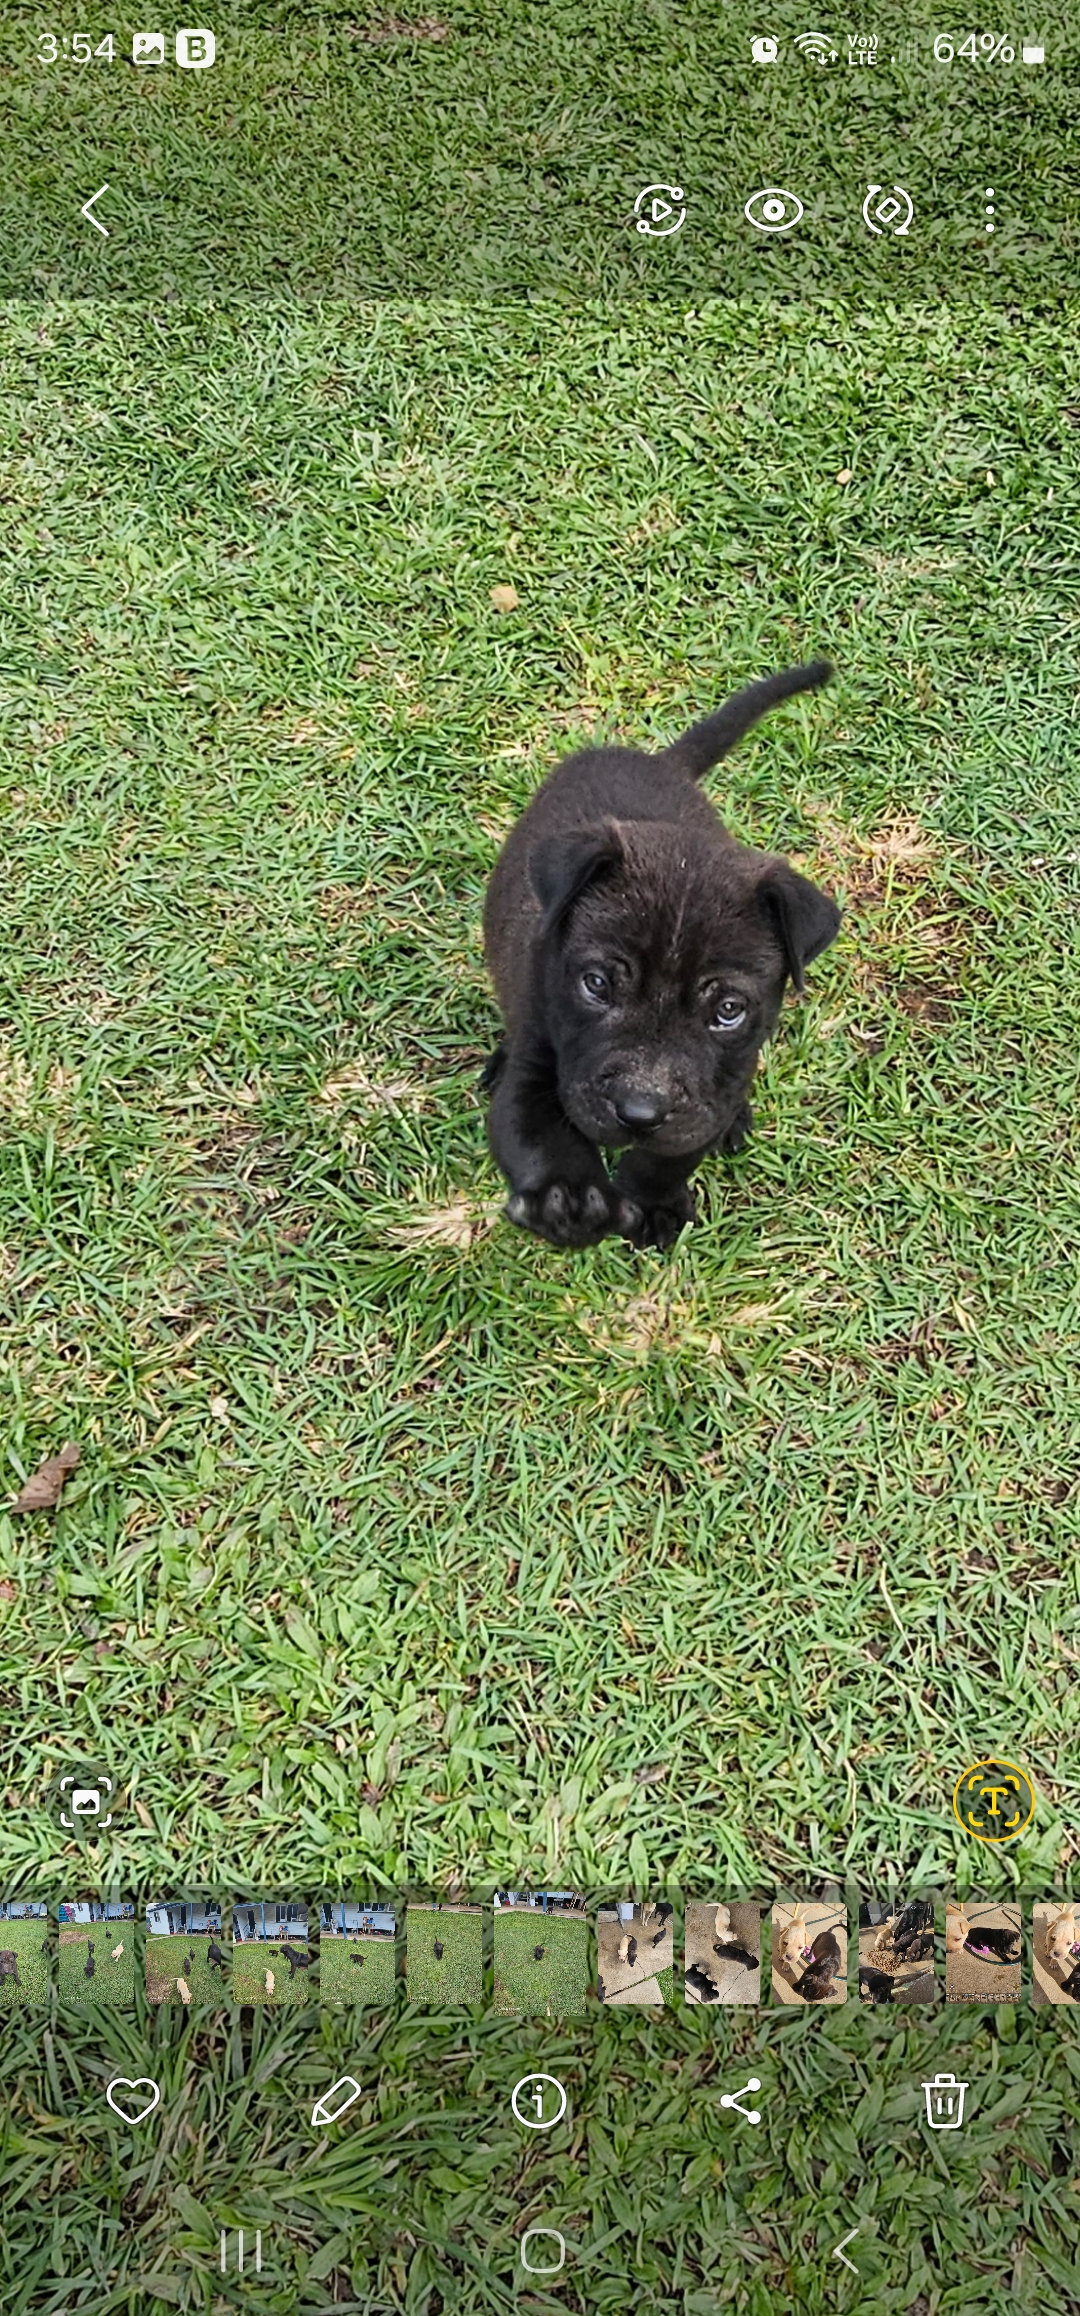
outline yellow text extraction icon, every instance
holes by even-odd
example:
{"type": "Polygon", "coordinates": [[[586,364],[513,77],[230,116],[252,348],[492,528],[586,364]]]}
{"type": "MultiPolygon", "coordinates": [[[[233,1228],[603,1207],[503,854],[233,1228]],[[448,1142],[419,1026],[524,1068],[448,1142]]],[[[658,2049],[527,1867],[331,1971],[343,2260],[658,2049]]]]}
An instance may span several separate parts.
{"type": "Polygon", "coordinates": [[[1030,1822],[1036,1805],[1034,1789],[1026,1773],[1016,1765],[995,1757],[976,1763],[963,1772],[953,1792],[953,1810],[963,1830],[979,1840],[998,1845],[1014,1841],[1030,1822]]]}

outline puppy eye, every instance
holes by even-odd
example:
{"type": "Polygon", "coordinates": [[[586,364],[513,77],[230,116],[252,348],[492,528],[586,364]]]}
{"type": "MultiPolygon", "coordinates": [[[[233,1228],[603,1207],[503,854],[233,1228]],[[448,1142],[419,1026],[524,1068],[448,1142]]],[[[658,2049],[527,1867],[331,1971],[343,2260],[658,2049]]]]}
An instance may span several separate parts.
{"type": "Polygon", "coordinates": [[[585,994],[596,1001],[606,999],[610,994],[610,985],[607,975],[597,970],[588,970],[581,975],[581,986],[585,994]]]}
{"type": "Polygon", "coordinates": [[[720,1001],[709,1024],[710,1029],[718,1031],[728,1031],[739,1028],[746,1018],[747,1008],[743,1000],[732,997],[720,1001]]]}

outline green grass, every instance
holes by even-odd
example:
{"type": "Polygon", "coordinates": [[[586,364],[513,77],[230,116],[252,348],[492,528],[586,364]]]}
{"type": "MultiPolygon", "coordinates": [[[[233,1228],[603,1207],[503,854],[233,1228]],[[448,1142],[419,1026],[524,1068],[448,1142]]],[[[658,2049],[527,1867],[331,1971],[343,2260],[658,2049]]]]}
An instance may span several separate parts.
{"type": "Polygon", "coordinates": [[[497,2012],[561,2020],[582,2013],[587,2006],[590,1934],[588,1922],[582,1917],[503,1909],[496,1914],[494,1922],[494,1975],[492,2008],[497,2012]],[[539,1943],[545,1950],[542,1960],[535,1960],[534,1949],[539,1943]]]}
{"type": "Polygon", "coordinates": [[[395,1999],[395,1941],[389,1938],[369,1937],[342,1939],[322,1936],[319,1947],[319,2002],[332,2007],[363,2005],[372,2007],[390,2005],[395,1999]],[[354,1951],[363,1957],[359,1964],[349,1960],[354,1951]]]}
{"type": "MultiPolygon", "coordinates": [[[[208,1957],[209,1935],[180,1936],[148,1934],[145,1939],[144,1958],[147,2000],[152,2003],[163,2001],[181,2006],[184,1998],[177,1992],[176,1981],[182,1975],[190,1990],[193,2003],[210,2004],[219,2007],[230,2000],[230,1983],[227,1960],[224,1973],[210,1964],[208,1957]],[[185,1968],[189,1956],[195,1957],[191,1971],[185,1968]]],[[[217,1944],[227,1957],[227,1947],[217,1933],[217,1944]]]]}
{"type": "MultiPolygon", "coordinates": [[[[130,1889],[184,1870],[191,1886],[451,1890],[498,1883],[810,1893],[823,1883],[1047,1893],[1076,1870],[1079,1421],[1074,1390],[1080,1115],[1076,699],[1080,310],[729,306],[200,310],[175,302],[13,310],[0,343],[0,527],[11,576],[0,611],[5,1003],[0,1073],[0,1367],[5,1495],[68,1437],[83,1451],[58,1513],[0,1520],[6,1886],[62,1893],[73,1863],[40,1800],[61,1752],[132,1765],[108,1859],[130,1889]],[[835,656],[835,689],[775,716],[709,785],[739,836],[792,854],[844,901],[845,931],[786,1010],[756,1090],[757,1131],[738,1160],[703,1168],[699,1227],[662,1260],[610,1244],[566,1261],[503,1226],[473,1079],[497,1026],[478,943],[482,891],[499,841],[556,753],[595,732],[659,741],[748,675],[814,648],[835,656]],[[1033,1772],[1040,1806],[1016,1848],[974,1856],[949,1813],[954,1777],[991,1745],[1033,1772]],[[489,590],[509,580],[520,609],[500,618],[489,590]]],[[[591,2018],[574,2032],[496,2021],[265,2019],[207,2041],[176,2015],[137,2024],[193,2101],[175,2178],[203,2213],[282,2196],[296,2233],[284,2306],[307,2312],[307,2259],[391,2309],[484,2308],[483,2226],[505,2254],[525,2189],[512,2133],[490,2166],[477,2137],[528,2051],[568,2068],[594,2153],[582,2178],[568,2141],[544,2156],[543,2190],[599,2250],[566,2305],[623,2308],[631,2291],[818,2312],[857,2286],[828,2262],[851,2212],[880,2195],[881,2310],[1071,2306],[1076,2213],[1052,2154],[1075,2134],[1080,2066],[1072,2028],[1018,2010],[878,2023],[853,2003],[829,2019],[591,2018]],[[373,2117],[345,2131],[305,2210],[261,2155],[262,2097],[362,2053],[373,2117]],[[986,2085],[989,2116],[942,2169],[916,2151],[911,2087],[953,2055],[986,2085]],[[782,2083],[759,2142],[718,2119],[711,2092],[773,2051],[782,2083]],[[250,2104],[230,2138],[214,2091],[252,2069],[250,2104]],[[413,2134],[386,2211],[386,2124],[413,2134]]],[[[145,2316],[141,2264],[171,2244],[160,2185],[141,2190],[134,2247],[111,2188],[94,2036],[70,2015],[50,2047],[12,2021],[7,2280],[50,2316],[29,2252],[63,2155],[68,2275],[96,2275],[102,2193],[119,2295],[145,2316]]]]}
{"type": "Polygon", "coordinates": [[[481,1912],[457,1913],[411,1905],[406,1912],[407,1958],[407,1986],[409,2002],[431,2004],[439,2007],[480,2006],[483,2000],[483,1920],[481,1912]],[[435,1960],[434,1944],[437,1939],[444,1949],[441,1960],[435,1960]]]}
{"type": "MultiPolygon", "coordinates": [[[[1079,1422],[1071,1391],[1079,1090],[1073,631],[1080,436],[1070,417],[1080,322],[987,317],[977,339],[946,312],[786,314],[762,337],[757,311],[716,306],[693,316],[425,311],[112,314],[107,334],[74,309],[10,321],[2,366],[7,545],[49,529],[42,591],[15,582],[2,617],[5,873],[22,912],[6,933],[0,1213],[5,1475],[10,1488],[69,1435],[84,1449],[58,1514],[0,1521],[4,1657],[92,1754],[99,1724],[128,1732],[138,1804],[112,1835],[129,1873],[167,1874],[180,1824],[192,1877],[315,1887],[328,1857],[344,1888],[536,1880],[755,1888],[757,1874],[966,1875],[948,1799],[956,1773],[993,1741],[1032,1770],[1042,1795],[1034,1827],[994,1871],[1049,1886],[1078,1805],[1074,1670],[1079,1422]],[[705,1163],[699,1226],[664,1260],[613,1243],[565,1260],[503,1225],[474,1076],[498,1026],[478,947],[482,890],[500,838],[556,753],[595,730],[659,740],[748,674],[815,647],[835,654],[836,688],[774,716],[711,784],[738,834],[789,851],[842,897],[846,927],[784,1014],[756,1090],[757,1130],[738,1161],[705,1163]],[[509,578],[522,605],[500,618],[488,590],[509,578]]],[[[49,1864],[34,1787],[51,1757],[11,1725],[4,1843],[14,1868],[49,1864]]]]}
{"type": "Polygon", "coordinates": [[[283,1955],[259,1941],[233,1945],[231,1997],[233,2004],[287,2004],[304,2007],[312,1998],[308,1970],[291,1969],[283,1955]],[[274,1977],[273,1994],[267,1992],[266,1981],[267,1972],[274,1977]]]}
{"type": "Polygon", "coordinates": [[[42,1946],[47,1942],[49,1925],[46,1919],[20,1918],[0,1923],[0,1947],[15,1953],[18,1961],[19,1983],[6,1976],[0,1980],[0,2011],[11,2011],[44,2005],[49,2001],[50,1979],[49,1960],[42,1946]]]}
{"type": "Polygon", "coordinates": [[[58,1964],[60,2000],[68,2005],[113,2004],[131,2008],[134,2004],[135,1970],[135,1923],[129,1919],[119,1922],[98,1921],[91,1924],[61,1924],[59,1933],[58,1964]],[[84,1975],[92,1940],[95,1968],[91,1980],[84,1975]],[[120,1943],[124,1952],[114,1961],[113,1950],[120,1943]]]}

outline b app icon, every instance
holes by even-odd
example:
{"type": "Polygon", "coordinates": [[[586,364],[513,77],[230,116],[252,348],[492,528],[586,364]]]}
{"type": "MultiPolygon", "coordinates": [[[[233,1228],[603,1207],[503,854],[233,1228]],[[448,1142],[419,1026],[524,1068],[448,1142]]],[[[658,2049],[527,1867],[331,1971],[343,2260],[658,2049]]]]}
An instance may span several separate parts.
{"type": "Polygon", "coordinates": [[[185,28],[176,32],[175,49],[176,62],[179,66],[190,69],[206,69],[214,64],[216,53],[216,42],[214,33],[207,29],[195,29],[185,28]]]}

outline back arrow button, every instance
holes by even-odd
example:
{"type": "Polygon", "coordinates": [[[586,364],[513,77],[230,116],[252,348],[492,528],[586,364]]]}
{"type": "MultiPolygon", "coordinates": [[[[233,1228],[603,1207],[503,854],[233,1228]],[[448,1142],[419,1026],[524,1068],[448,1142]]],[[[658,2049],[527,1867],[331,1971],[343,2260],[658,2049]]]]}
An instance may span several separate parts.
{"type": "Polygon", "coordinates": [[[94,205],[109,188],[107,182],[94,193],[82,207],[80,212],[103,236],[108,237],[109,230],[92,212],[94,205]]]}
{"type": "Polygon", "coordinates": [[[856,2224],[835,2248],[832,2256],[858,2275],[859,2271],[853,2262],[846,2257],[844,2247],[851,2242],[859,2230],[861,2222],[856,2224]]]}

